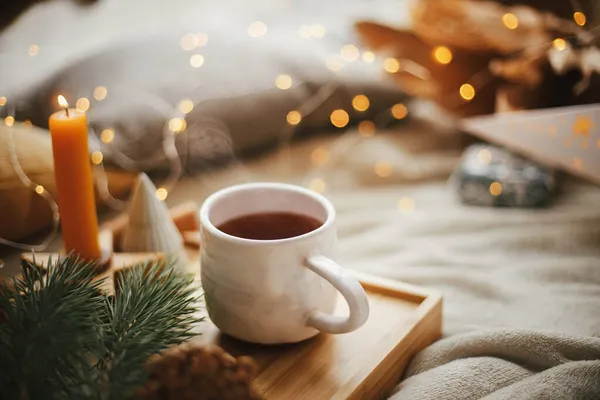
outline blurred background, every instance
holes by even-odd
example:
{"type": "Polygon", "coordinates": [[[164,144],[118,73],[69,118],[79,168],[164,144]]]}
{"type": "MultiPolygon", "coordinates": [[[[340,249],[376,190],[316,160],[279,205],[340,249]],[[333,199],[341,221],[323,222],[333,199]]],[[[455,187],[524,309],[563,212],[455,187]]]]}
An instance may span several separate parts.
{"type": "MultiPolygon", "coordinates": [[[[156,196],[172,206],[188,199],[200,204],[209,193],[232,184],[259,180],[292,182],[326,194],[339,211],[340,261],[346,266],[442,290],[447,297],[445,313],[449,333],[488,326],[555,327],[568,332],[581,332],[581,316],[598,304],[581,298],[581,312],[558,317],[538,307],[569,288],[564,282],[589,280],[600,246],[600,175],[598,1],[386,0],[319,1],[307,0],[208,1],[110,0],[82,1],[1,1],[0,64],[0,238],[22,248],[53,251],[61,247],[57,232],[52,155],[48,129],[48,116],[59,108],[56,99],[59,94],[88,115],[90,147],[101,219],[125,210],[128,192],[140,172],[148,173],[156,184],[156,196]],[[507,297],[519,305],[523,318],[502,312],[507,297]],[[569,276],[554,282],[548,276],[561,276],[565,264],[572,268],[569,276]],[[487,309],[465,308],[465,304],[484,301],[487,309]],[[526,318],[527,310],[536,310],[538,319],[526,318]],[[538,278],[521,279],[524,270],[538,278]]],[[[5,245],[0,253],[9,265],[16,252],[5,245]]],[[[586,327],[599,327],[590,317],[586,327]]]]}

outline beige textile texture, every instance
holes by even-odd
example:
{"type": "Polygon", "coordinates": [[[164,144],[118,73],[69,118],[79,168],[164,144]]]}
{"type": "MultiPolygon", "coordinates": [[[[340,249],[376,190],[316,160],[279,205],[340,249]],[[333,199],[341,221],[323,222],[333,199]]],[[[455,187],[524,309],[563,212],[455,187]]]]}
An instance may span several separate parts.
{"type": "Polygon", "coordinates": [[[529,399],[597,399],[600,395],[600,338],[596,337],[558,334],[505,328],[501,329],[477,331],[463,335],[454,336],[434,344],[419,354],[413,361],[408,372],[410,378],[401,383],[392,399],[484,399],[488,400],[529,399]]]}
{"type": "Polygon", "coordinates": [[[462,206],[456,199],[447,178],[458,161],[464,139],[457,136],[436,134],[421,126],[409,126],[393,132],[380,132],[366,139],[353,130],[340,137],[318,138],[272,154],[251,163],[200,176],[181,183],[171,199],[174,203],[191,197],[200,203],[206,194],[225,186],[252,180],[276,180],[325,187],[338,212],[339,248],[338,258],[343,266],[437,289],[444,294],[444,338],[421,353],[410,365],[405,379],[398,387],[392,399],[488,399],[598,399],[600,393],[600,187],[568,177],[555,204],[548,209],[504,209],[462,206]],[[391,176],[383,178],[375,174],[375,165],[380,161],[390,162],[391,176]],[[311,164],[324,149],[330,156],[322,167],[311,164]]]}
{"type": "Polygon", "coordinates": [[[316,187],[324,185],[338,212],[339,260],[343,266],[438,289],[444,294],[444,339],[422,352],[409,367],[406,379],[398,387],[393,399],[474,399],[489,395],[491,399],[573,399],[598,398],[598,344],[600,329],[600,187],[569,178],[552,208],[540,210],[483,208],[462,206],[456,200],[447,179],[458,160],[464,143],[464,137],[432,133],[424,126],[410,126],[364,138],[354,130],[340,136],[319,137],[266,155],[256,160],[183,179],[168,200],[173,205],[189,198],[201,203],[207,195],[218,189],[232,184],[260,180],[284,181],[316,187]],[[380,177],[375,172],[375,164],[389,162],[389,177],[380,177]],[[327,159],[324,165],[315,165],[315,161],[327,159]]]}

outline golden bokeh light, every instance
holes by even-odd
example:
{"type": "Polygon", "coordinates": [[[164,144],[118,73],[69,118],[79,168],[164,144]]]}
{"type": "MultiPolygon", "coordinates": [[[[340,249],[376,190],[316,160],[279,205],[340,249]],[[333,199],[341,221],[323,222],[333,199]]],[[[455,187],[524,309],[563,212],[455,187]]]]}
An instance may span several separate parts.
{"type": "Polygon", "coordinates": [[[400,67],[399,61],[397,59],[393,58],[386,58],[384,61],[383,66],[384,70],[389,73],[395,73],[399,71],[400,67]]]}
{"type": "Polygon", "coordinates": [[[113,142],[115,134],[114,130],[110,128],[105,128],[107,129],[103,129],[101,133],[100,138],[102,142],[107,144],[113,142]]]}
{"type": "Polygon", "coordinates": [[[341,59],[340,59],[338,55],[328,55],[326,59],[326,64],[327,68],[334,72],[339,72],[343,67],[343,63],[341,59]]]}
{"type": "Polygon", "coordinates": [[[358,128],[359,133],[364,137],[370,137],[374,135],[376,130],[376,127],[373,121],[367,120],[359,123],[358,128]]]}
{"type": "Polygon", "coordinates": [[[461,86],[459,90],[460,95],[464,100],[468,101],[472,100],[475,96],[475,90],[473,86],[470,84],[466,83],[462,85],[461,86]]]}
{"type": "Polygon", "coordinates": [[[196,34],[197,40],[197,46],[200,47],[205,46],[208,42],[208,37],[206,33],[201,32],[196,34]]]}
{"type": "Polygon", "coordinates": [[[300,112],[296,110],[289,111],[286,117],[287,122],[291,125],[296,125],[300,123],[302,118],[302,117],[300,112]]]}
{"type": "Polygon", "coordinates": [[[321,178],[314,178],[308,183],[308,188],[318,193],[324,193],[326,189],[326,182],[321,178]]]}
{"type": "Polygon", "coordinates": [[[204,63],[204,58],[202,55],[198,54],[195,54],[191,56],[189,61],[190,65],[194,68],[198,68],[202,66],[204,63]]]}
{"type": "Polygon", "coordinates": [[[89,109],[90,105],[90,103],[89,99],[85,97],[80,97],[76,102],[76,109],[81,112],[85,112],[89,109]]]}
{"type": "Polygon", "coordinates": [[[415,200],[410,197],[404,196],[406,197],[401,197],[398,202],[398,208],[400,212],[404,214],[408,214],[413,212],[415,208],[415,200]]]}
{"type": "Polygon", "coordinates": [[[91,160],[93,164],[98,165],[103,162],[103,154],[99,151],[93,151],[91,155],[91,160]]]}
{"type": "Polygon", "coordinates": [[[7,102],[7,97],[3,96],[0,96],[0,106],[5,106],[7,102]]]}
{"type": "Polygon", "coordinates": [[[186,51],[190,51],[194,49],[198,46],[198,38],[195,34],[191,33],[187,33],[181,37],[180,41],[180,45],[182,49],[186,51]]]}
{"type": "Polygon", "coordinates": [[[301,37],[306,38],[310,38],[312,35],[312,31],[310,26],[303,25],[300,29],[299,27],[298,33],[301,37]]]}
{"type": "Polygon", "coordinates": [[[434,48],[433,52],[433,56],[436,61],[441,64],[447,65],[448,64],[452,61],[453,55],[450,49],[444,46],[438,46],[434,48]]]}
{"type": "Polygon", "coordinates": [[[261,21],[255,21],[250,24],[248,28],[248,32],[249,36],[254,37],[254,38],[264,36],[267,32],[267,27],[265,23],[261,21]]]}
{"type": "Polygon", "coordinates": [[[107,95],[107,91],[106,87],[102,86],[98,86],[94,89],[93,94],[94,100],[101,101],[105,99],[107,95]]]}
{"type": "Polygon", "coordinates": [[[562,51],[566,49],[567,45],[567,43],[565,39],[561,38],[557,38],[553,40],[553,47],[559,51],[562,51]]]}
{"type": "Polygon", "coordinates": [[[185,114],[189,114],[194,108],[194,103],[192,100],[188,99],[184,99],[179,102],[178,107],[179,111],[185,114]]]}
{"type": "Polygon", "coordinates": [[[578,12],[574,12],[573,17],[574,21],[580,26],[584,26],[585,25],[587,20],[585,14],[581,12],[577,11],[578,12]]]}
{"type": "Polygon", "coordinates": [[[480,163],[485,165],[489,164],[492,160],[492,156],[491,152],[487,149],[481,149],[477,154],[477,158],[480,163]]]}
{"type": "Polygon", "coordinates": [[[291,88],[293,83],[292,79],[289,75],[285,74],[281,74],[276,77],[275,84],[278,89],[282,90],[286,90],[291,88]]]}
{"type": "Polygon", "coordinates": [[[544,131],[544,125],[540,123],[538,124],[536,124],[536,131],[538,134],[542,134],[544,131]]]}
{"type": "Polygon", "coordinates": [[[507,13],[503,15],[502,20],[504,25],[509,29],[513,30],[517,28],[519,24],[518,18],[513,14],[511,13],[507,13]]]}
{"type": "Polygon", "coordinates": [[[34,45],[29,46],[28,53],[30,57],[36,56],[39,52],[39,46],[34,44],[34,45]]]}
{"type": "Polygon", "coordinates": [[[347,125],[349,121],[349,116],[348,114],[345,110],[341,109],[337,109],[332,112],[330,116],[330,120],[333,125],[338,128],[342,128],[346,126],[347,125]]]}
{"type": "Polygon", "coordinates": [[[329,159],[330,155],[329,151],[323,147],[317,147],[312,151],[311,156],[311,161],[314,165],[319,166],[326,164],[329,159]]]}
{"type": "Polygon", "coordinates": [[[180,131],[183,126],[183,120],[180,118],[172,118],[171,120],[170,118],[168,125],[170,130],[174,132],[176,132],[180,131]]]}
{"type": "Polygon", "coordinates": [[[315,24],[310,27],[310,33],[311,33],[313,37],[321,38],[325,36],[326,30],[324,26],[320,24],[315,24]]]}
{"type": "Polygon", "coordinates": [[[42,194],[43,194],[45,190],[43,186],[41,185],[36,185],[35,190],[36,193],[41,195],[42,194]]]}
{"type": "Polygon", "coordinates": [[[8,116],[4,118],[4,122],[6,126],[10,127],[14,125],[15,120],[13,116],[8,116]]]}
{"type": "Polygon", "coordinates": [[[376,57],[374,53],[370,51],[365,51],[362,55],[362,60],[368,63],[370,63],[374,62],[376,57]]]}
{"type": "Polygon", "coordinates": [[[164,201],[167,197],[168,196],[168,192],[167,189],[161,187],[156,190],[156,196],[160,201],[164,201]]]}
{"type": "Polygon", "coordinates": [[[492,182],[489,187],[489,191],[492,196],[499,196],[502,194],[503,190],[502,184],[498,182],[492,182]]]}
{"type": "Polygon", "coordinates": [[[359,51],[357,47],[351,44],[346,44],[341,48],[340,53],[341,58],[345,61],[350,62],[356,61],[360,56],[360,55],[359,51]]]}
{"type": "Polygon", "coordinates": [[[368,97],[362,94],[360,94],[355,96],[352,100],[352,104],[354,109],[361,112],[365,111],[369,108],[370,104],[368,97]]]}
{"type": "Polygon", "coordinates": [[[185,120],[181,118],[173,118],[169,120],[168,126],[171,131],[175,133],[179,133],[185,130],[187,126],[187,124],[185,120]]]}
{"type": "Polygon", "coordinates": [[[600,149],[600,139],[597,139],[596,142],[596,147],[600,149]]]}
{"type": "Polygon", "coordinates": [[[591,116],[577,115],[575,122],[572,125],[572,130],[575,137],[579,137],[580,136],[585,137],[589,137],[591,131],[593,133],[594,123],[590,117],[591,116]]]}
{"type": "Polygon", "coordinates": [[[374,171],[378,176],[383,178],[388,177],[392,174],[392,167],[390,163],[382,160],[377,162],[374,167],[374,171]]]}
{"type": "Polygon", "coordinates": [[[399,120],[404,119],[407,115],[408,111],[407,106],[401,103],[399,103],[392,106],[391,111],[392,115],[394,118],[399,120]]]}

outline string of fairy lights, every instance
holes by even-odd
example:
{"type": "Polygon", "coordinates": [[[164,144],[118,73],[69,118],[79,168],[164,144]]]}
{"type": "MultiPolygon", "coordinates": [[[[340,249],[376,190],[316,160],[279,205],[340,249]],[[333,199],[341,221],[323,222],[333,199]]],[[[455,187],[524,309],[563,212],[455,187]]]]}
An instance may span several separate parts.
{"type": "MultiPolygon", "coordinates": [[[[150,168],[164,158],[169,162],[170,174],[156,192],[157,199],[164,201],[183,173],[184,163],[176,147],[177,137],[184,137],[189,125],[186,118],[200,102],[186,97],[173,106],[168,104],[161,105],[169,115],[163,128],[162,155],[154,159],[141,161],[131,159],[121,152],[111,151],[111,161],[126,170],[137,170],[150,168]]],[[[8,128],[7,142],[10,163],[21,183],[35,192],[47,202],[52,212],[52,226],[48,234],[37,244],[20,243],[0,238],[0,244],[26,250],[42,251],[49,245],[57,234],[59,227],[59,212],[57,202],[44,187],[30,179],[19,162],[14,140],[15,110],[7,96],[0,96],[0,110],[5,109],[4,125],[8,128]]],[[[382,70],[389,74],[407,73],[423,80],[431,79],[431,71],[411,60],[392,57],[379,58],[373,51],[363,51],[353,44],[344,44],[338,52],[325,57],[325,66],[334,73],[340,72],[347,63],[362,62],[370,64],[380,63],[382,70]]],[[[91,136],[93,150],[90,155],[95,171],[97,189],[102,200],[111,207],[120,210],[124,208],[124,202],[113,197],[108,189],[108,176],[104,166],[104,154],[101,148],[112,145],[118,133],[114,128],[107,127],[91,136]]],[[[289,141],[305,118],[333,94],[337,86],[331,83],[306,100],[295,109],[289,111],[286,116],[287,127],[284,132],[282,141],[289,141]]],[[[494,78],[488,69],[484,69],[462,84],[456,93],[448,94],[457,106],[474,100],[478,92],[494,78]]],[[[201,68],[206,61],[200,50],[208,43],[209,37],[204,33],[185,33],[178,42],[182,50],[190,53],[189,62],[191,68],[201,68]]],[[[92,99],[79,96],[74,106],[83,113],[93,106],[92,102],[102,102],[114,92],[107,87],[99,85],[92,90],[92,99]]],[[[343,153],[347,148],[332,148],[316,147],[310,155],[311,164],[317,168],[334,161],[333,155],[343,153]]],[[[327,35],[327,28],[321,24],[301,25],[298,31],[299,37],[320,39],[327,35]]],[[[351,121],[351,116],[347,110],[340,108],[332,111],[329,118],[331,125],[339,129],[347,128],[351,121]]],[[[431,55],[434,61],[443,66],[451,64],[454,56],[451,48],[441,45],[433,48],[431,55]]],[[[406,104],[399,102],[383,112],[390,120],[404,120],[410,111],[406,104]]],[[[377,126],[373,120],[359,120],[357,126],[358,138],[368,138],[376,133],[377,126]]],[[[247,34],[252,38],[260,38],[268,34],[268,25],[262,21],[253,21],[247,27],[247,34]]],[[[371,105],[368,96],[356,93],[352,98],[351,104],[354,111],[360,113],[367,111],[371,105]]],[[[392,164],[385,160],[378,160],[372,169],[376,175],[382,178],[390,177],[393,172],[392,164]]],[[[274,86],[281,91],[293,88],[294,80],[289,74],[279,74],[274,79],[274,86]]],[[[415,208],[415,200],[405,195],[398,200],[398,210],[403,214],[411,213],[415,208]]],[[[516,30],[521,22],[514,13],[505,13],[502,17],[502,23],[509,30],[516,30]]],[[[320,177],[314,177],[306,185],[317,192],[326,191],[326,181],[320,177]]],[[[556,37],[550,44],[559,52],[569,47],[568,37],[556,37]]],[[[574,11],[572,18],[577,26],[584,27],[587,23],[587,16],[581,11],[574,11]]],[[[498,181],[490,185],[490,193],[495,196],[502,194],[502,187],[498,181]]],[[[41,50],[39,45],[33,44],[28,47],[29,57],[37,57],[41,50]]],[[[477,157],[483,163],[491,161],[485,152],[477,157]]],[[[29,120],[18,122],[23,127],[33,126],[29,120]]],[[[574,4],[574,9],[581,8],[574,4]]],[[[599,27],[587,31],[592,32],[599,27]]]]}

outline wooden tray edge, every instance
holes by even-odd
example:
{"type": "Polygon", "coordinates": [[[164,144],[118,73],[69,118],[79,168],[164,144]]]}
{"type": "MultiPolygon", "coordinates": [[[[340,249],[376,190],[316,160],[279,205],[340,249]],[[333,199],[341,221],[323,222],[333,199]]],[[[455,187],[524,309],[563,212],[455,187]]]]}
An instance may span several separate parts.
{"type": "MultiPolygon", "coordinates": [[[[377,399],[387,398],[395,386],[401,382],[402,378],[405,374],[407,366],[415,355],[437,340],[442,336],[442,299],[438,298],[424,308],[418,307],[424,315],[417,324],[414,325],[407,335],[407,337],[415,339],[409,341],[408,346],[406,341],[397,344],[391,352],[384,358],[363,383],[369,381],[372,375],[378,376],[377,381],[378,386],[377,390],[371,389],[370,398],[377,399]],[[426,329],[427,325],[433,325],[432,328],[426,329]],[[396,358],[397,353],[400,353],[398,361],[396,358]]],[[[357,400],[363,399],[366,397],[359,391],[361,387],[359,386],[348,399],[357,400]]]]}
{"type": "Polygon", "coordinates": [[[401,281],[352,270],[351,272],[354,277],[357,278],[366,290],[375,292],[390,296],[397,297],[416,303],[433,302],[441,301],[442,297],[441,293],[435,290],[422,287],[406,283],[401,281]]]}
{"type": "Polygon", "coordinates": [[[364,381],[350,393],[342,393],[334,399],[360,400],[368,399],[382,399],[389,395],[391,390],[400,382],[406,368],[413,356],[434,342],[442,336],[442,323],[443,295],[438,291],[379,276],[375,276],[364,272],[353,271],[353,275],[363,284],[365,290],[396,297],[419,304],[415,312],[418,322],[413,325],[405,335],[409,340],[399,341],[377,366],[372,370],[364,381]]]}

